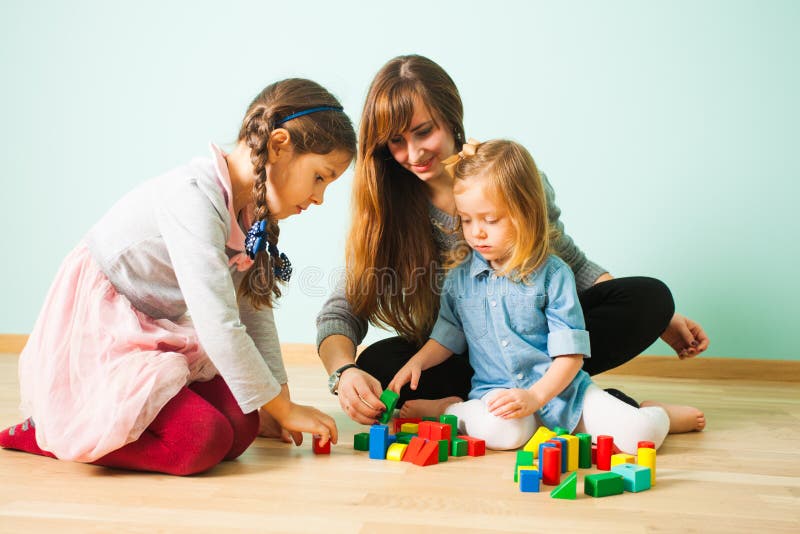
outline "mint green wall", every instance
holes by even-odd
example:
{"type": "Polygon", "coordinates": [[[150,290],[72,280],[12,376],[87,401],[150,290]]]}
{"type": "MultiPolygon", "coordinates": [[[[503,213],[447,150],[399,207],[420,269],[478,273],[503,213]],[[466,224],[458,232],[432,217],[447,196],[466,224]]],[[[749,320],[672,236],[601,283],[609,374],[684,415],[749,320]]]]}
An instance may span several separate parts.
{"type": "MultiPolygon", "coordinates": [[[[419,52],[441,63],[458,83],[465,103],[467,134],[476,138],[511,137],[527,145],[556,188],[568,231],[591,257],[618,275],[649,274],[663,279],[673,289],[679,310],[701,322],[712,338],[709,356],[797,359],[794,332],[800,295],[797,205],[799,104],[800,3],[794,1],[416,2],[213,2],[1,1],[0,5],[0,171],[2,175],[3,259],[0,269],[0,332],[29,332],[60,261],[112,202],[137,183],[205,152],[207,142],[231,143],[247,103],[264,84],[287,76],[313,77],[338,95],[357,121],[370,78],[387,59],[402,53],[419,52]]],[[[314,318],[329,288],[328,278],[341,270],[352,170],[330,189],[325,205],[284,224],[281,239],[298,272],[277,314],[282,342],[314,342],[314,318]]],[[[647,352],[666,355],[668,348],[659,342],[647,352]]]]}

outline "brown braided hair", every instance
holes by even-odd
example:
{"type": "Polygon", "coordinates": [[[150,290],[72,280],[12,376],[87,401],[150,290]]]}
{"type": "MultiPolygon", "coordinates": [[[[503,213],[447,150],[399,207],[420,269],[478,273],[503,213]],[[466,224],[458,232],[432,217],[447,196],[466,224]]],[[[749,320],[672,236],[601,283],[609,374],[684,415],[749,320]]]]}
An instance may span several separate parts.
{"type": "MultiPolygon", "coordinates": [[[[246,143],[251,151],[251,160],[256,178],[253,189],[253,198],[255,205],[255,221],[267,220],[267,240],[270,245],[277,245],[280,230],[276,218],[270,214],[267,202],[267,181],[268,145],[271,133],[278,127],[286,129],[289,133],[294,153],[298,155],[309,153],[324,155],[339,150],[354,157],[356,152],[356,135],[351,121],[344,112],[333,110],[316,112],[296,118],[279,125],[280,120],[299,111],[321,106],[342,107],[337,99],[319,84],[306,79],[293,78],[276,82],[263,89],[249,105],[240,129],[237,141],[246,143]]],[[[271,255],[266,248],[256,254],[254,264],[246,273],[238,289],[238,297],[248,297],[254,307],[259,308],[263,305],[272,307],[273,299],[281,297],[281,291],[276,282],[273,267],[283,267],[283,261],[276,255],[271,255]]]]}

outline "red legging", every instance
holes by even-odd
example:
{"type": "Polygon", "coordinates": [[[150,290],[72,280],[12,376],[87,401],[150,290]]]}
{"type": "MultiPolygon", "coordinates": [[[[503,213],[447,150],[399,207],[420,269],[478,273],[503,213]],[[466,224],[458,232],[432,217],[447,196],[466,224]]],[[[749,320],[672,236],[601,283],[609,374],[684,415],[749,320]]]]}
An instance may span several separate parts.
{"type": "Polygon", "coordinates": [[[222,377],[217,376],[210,381],[193,383],[184,388],[165,405],[154,420],[137,441],[128,444],[93,462],[97,465],[134,470],[160,472],[177,475],[189,475],[206,471],[222,461],[235,459],[245,451],[257,436],[259,425],[258,411],[243,413],[222,377]]]}

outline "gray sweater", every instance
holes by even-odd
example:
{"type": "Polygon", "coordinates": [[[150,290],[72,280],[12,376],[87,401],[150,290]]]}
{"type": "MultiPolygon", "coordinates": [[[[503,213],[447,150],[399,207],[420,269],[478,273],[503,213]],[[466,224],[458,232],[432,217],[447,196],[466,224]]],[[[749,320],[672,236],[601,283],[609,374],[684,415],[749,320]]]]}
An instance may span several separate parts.
{"type": "Polygon", "coordinates": [[[197,159],[187,165],[144,183],[124,196],[88,233],[85,240],[94,258],[119,293],[127,297],[135,308],[154,318],[176,320],[188,312],[191,318],[202,346],[230,389],[244,413],[252,412],[277,396],[287,379],[272,311],[269,307],[256,311],[245,298],[238,302],[235,290],[244,274],[228,264],[229,258],[240,252],[226,248],[232,224],[225,190],[219,180],[216,159],[197,159]]]}
{"type": "MultiPolygon", "coordinates": [[[[347,300],[344,279],[342,279],[335,288],[316,318],[317,330],[317,348],[329,336],[337,334],[347,336],[357,347],[363,340],[368,330],[368,321],[354,314],[352,308],[347,300]]],[[[541,173],[547,200],[549,221],[559,230],[560,238],[554,245],[554,252],[570,266],[574,274],[578,290],[581,291],[591,286],[598,277],[607,271],[587,258],[570,236],[564,233],[564,226],[560,219],[561,211],[555,203],[555,192],[545,174],[541,173]]],[[[429,204],[429,213],[434,232],[434,238],[441,252],[447,252],[457,244],[458,236],[452,232],[456,225],[458,219],[429,204]]]]}

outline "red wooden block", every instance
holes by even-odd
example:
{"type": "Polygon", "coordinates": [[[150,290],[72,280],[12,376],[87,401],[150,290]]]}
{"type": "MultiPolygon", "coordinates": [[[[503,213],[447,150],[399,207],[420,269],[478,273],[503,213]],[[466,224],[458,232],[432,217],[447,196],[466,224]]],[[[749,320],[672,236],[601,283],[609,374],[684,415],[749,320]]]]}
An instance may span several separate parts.
{"type": "Polygon", "coordinates": [[[610,436],[601,435],[597,437],[597,450],[596,465],[598,469],[608,471],[611,467],[610,463],[613,447],[613,437],[610,436]]]}
{"type": "Polygon", "coordinates": [[[480,439],[469,436],[459,435],[458,438],[467,441],[468,445],[466,446],[468,447],[467,454],[474,457],[481,456],[485,455],[485,441],[480,439]]]}
{"type": "Polygon", "coordinates": [[[650,441],[639,441],[637,445],[637,449],[640,448],[650,448],[655,449],[655,445],[654,442],[650,441]]]}
{"type": "Polygon", "coordinates": [[[329,439],[324,446],[320,446],[321,436],[313,435],[312,438],[312,449],[315,454],[330,454],[331,450],[331,443],[329,439]]]}
{"type": "Polygon", "coordinates": [[[429,439],[437,441],[442,440],[446,440],[450,443],[452,435],[451,425],[447,424],[437,423],[432,423],[430,427],[430,437],[429,439]]]}
{"type": "Polygon", "coordinates": [[[409,462],[413,462],[425,445],[427,440],[419,437],[413,437],[410,442],[403,457],[403,461],[409,462]]]}
{"type": "Polygon", "coordinates": [[[395,418],[394,421],[394,433],[400,432],[402,424],[407,423],[413,423],[418,424],[422,422],[422,419],[418,418],[395,418]]]}
{"type": "Polygon", "coordinates": [[[431,421],[423,421],[419,423],[418,430],[418,437],[425,439],[431,439],[432,425],[435,423],[431,421]]]}
{"type": "Polygon", "coordinates": [[[544,458],[540,458],[541,480],[543,484],[556,486],[560,484],[561,466],[562,462],[561,457],[562,452],[560,448],[556,447],[548,447],[541,449],[544,458]]]}
{"type": "Polygon", "coordinates": [[[591,450],[591,457],[592,465],[596,465],[597,445],[593,443],[591,450]]]}
{"type": "Polygon", "coordinates": [[[437,464],[439,455],[439,445],[438,441],[427,441],[419,453],[411,460],[415,465],[426,466],[437,464]]]}

